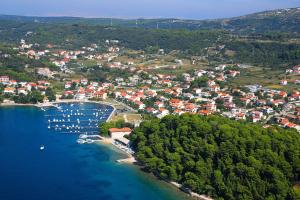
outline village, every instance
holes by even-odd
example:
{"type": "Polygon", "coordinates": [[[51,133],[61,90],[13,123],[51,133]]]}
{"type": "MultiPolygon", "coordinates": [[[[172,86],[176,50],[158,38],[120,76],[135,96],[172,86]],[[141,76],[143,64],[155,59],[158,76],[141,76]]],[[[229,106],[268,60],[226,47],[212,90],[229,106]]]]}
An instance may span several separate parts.
{"type": "MultiPolygon", "coordinates": [[[[167,64],[156,65],[158,64],[141,65],[142,60],[124,57],[118,40],[108,40],[104,42],[105,51],[98,51],[98,45],[93,44],[88,47],[83,47],[79,50],[51,50],[55,47],[49,44],[46,50],[36,50],[39,44],[26,44],[25,40],[21,40],[20,45],[14,49],[22,55],[34,60],[47,59],[55,66],[57,70],[46,67],[36,68],[34,72],[39,78],[36,82],[28,82],[20,80],[15,80],[5,74],[0,74],[0,84],[3,89],[2,93],[3,103],[12,103],[14,97],[25,96],[35,91],[39,91],[43,97],[38,103],[46,103],[60,99],[71,99],[81,101],[89,100],[102,101],[116,101],[125,105],[130,109],[143,115],[149,115],[161,118],[170,114],[179,115],[186,113],[198,114],[205,116],[215,114],[238,120],[245,120],[255,123],[259,123],[267,127],[274,124],[287,128],[296,128],[300,133],[300,90],[288,91],[268,88],[256,83],[249,85],[242,85],[235,88],[230,86],[231,81],[240,76],[244,65],[222,64],[214,67],[201,69],[196,67],[186,72],[178,74],[168,73],[187,65],[192,65],[197,61],[192,60],[186,65],[186,60],[175,59],[173,65],[168,60],[167,64]],[[117,70],[118,74],[103,81],[90,80],[81,73],[80,76],[76,76],[78,68],[72,67],[75,63],[82,68],[87,61],[96,63],[99,69],[106,68],[117,70]],[[46,91],[58,82],[63,86],[56,93],[54,98],[50,98],[46,91]],[[163,69],[162,73],[158,73],[156,69],[163,69]]],[[[286,69],[286,76],[293,75],[293,85],[299,85],[300,65],[286,69]]],[[[282,79],[277,83],[283,87],[289,84],[290,80],[282,79]]],[[[164,49],[159,49],[157,54],[156,61],[165,54],[164,49]]],[[[139,57],[146,57],[144,53],[139,57]]]]}

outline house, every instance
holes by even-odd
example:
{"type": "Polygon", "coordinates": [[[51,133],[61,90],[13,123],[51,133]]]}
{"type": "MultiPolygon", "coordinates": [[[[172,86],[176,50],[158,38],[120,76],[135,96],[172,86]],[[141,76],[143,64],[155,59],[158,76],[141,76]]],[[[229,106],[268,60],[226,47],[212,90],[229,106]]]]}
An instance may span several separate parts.
{"type": "Polygon", "coordinates": [[[160,101],[156,101],[154,104],[155,106],[159,108],[164,107],[164,103],[160,101]]]}
{"type": "Polygon", "coordinates": [[[154,115],[158,113],[158,110],[155,109],[151,107],[147,107],[146,110],[149,114],[153,114],[154,115]]]}
{"type": "Polygon", "coordinates": [[[217,81],[221,81],[221,82],[225,81],[225,79],[224,75],[221,75],[216,78],[217,81]]]}
{"type": "Polygon", "coordinates": [[[195,104],[191,103],[187,103],[186,105],[185,103],[185,109],[187,112],[196,113],[198,109],[195,104]]]}
{"type": "Polygon", "coordinates": [[[184,111],[180,109],[175,109],[177,110],[174,110],[173,114],[175,115],[179,115],[184,114],[184,111]]]}
{"type": "Polygon", "coordinates": [[[280,123],[283,127],[290,128],[295,128],[297,125],[293,123],[292,123],[286,118],[280,118],[278,119],[278,123],[280,123]]]}
{"type": "Polygon", "coordinates": [[[270,114],[274,112],[273,108],[267,106],[263,108],[263,112],[267,114],[270,114]]]}
{"type": "Polygon", "coordinates": [[[234,77],[235,77],[241,73],[238,71],[230,70],[229,72],[229,76],[234,77]]]}
{"type": "Polygon", "coordinates": [[[37,74],[45,77],[52,78],[53,73],[51,71],[49,68],[38,68],[37,73],[37,74]]]}
{"type": "Polygon", "coordinates": [[[298,92],[293,92],[291,95],[292,98],[296,100],[300,100],[300,93],[298,92]]]}
{"type": "Polygon", "coordinates": [[[169,110],[168,110],[164,108],[159,108],[159,114],[157,116],[158,118],[162,118],[167,115],[169,114],[169,110]]]}
{"type": "Polygon", "coordinates": [[[252,121],[253,122],[255,123],[259,121],[263,118],[263,113],[258,111],[254,111],[251,113],[252,121]]]}
{"type": "Polygon", "coordinates": [[[70,82],[66,82],[65,85],[65,89],[70,89],[72,87],[72,83],[70,82]]]}
{"type": "Polygon", "coordinates": [[[130,135],[132,131],[130,128],[126,127],[122,128],[110,128],[109,131],[110,137],[113,139],[118,139],[122,138],[127,135],[130,135]]]}
{"type": "Polygon", "coordinates": [[[134,102],[138,107],[139,110],[141,110],[145,108],[147,106],[145,104],[140,101],[136,100],[138,101],[134,101],[134,102]]]}
{"type": "Polygon", "coordinates": [[[37,89],[37,84],[33,82],[31,82],[27,84],[27,90],[30,91],[34,88],[35,89],[37,89]]]}
{"type": "Polygon", "coordinates": [[[80,100],[84,100],[86,97],[85,90],[83,89],[79,89],[75,96],[75,99],[80,100]]]}
{"type": "Polygon", "coordinates": [[[87,98],[91,98],[95,96],[94,95],[95,91],[92,89],[88,88],[85,90],[86,96],[87,98]]]}
{"type": "Polygon", "coordinates": [[[74,94],[74,92],[69,90],[64,92],[64,96],[68,96],[66,97],[70,96],[73,96],[74,94]]]}
{"type": "Polygon", "coordinates": [[[229,110],[230,110],[236,107],[237,106],[233,103],[231,102],[224,102],[224,107],[229,110]]]}
{"type": "Polygon", "coordinates": [[[199,94],[197,95],[201,94],[202,90],[201,88],[194,88],[193,90],[195,94],[199,94]]]}
{"type": "Polygon", "coordinates": [[[74,79],[70,82],[73,84],[74,83],[78,86],[80,84],[80,80],[76,79],[74,79]]]}
{"type": "Polygon", "coordinates": [[[278,95],[282,97],[283,98],[287,97],[287,93],[284,91],[280,91],[278,95]]]}
{"type": "Polygon", "coordinates": [[[101,90],[100,91],[96,91],[94,94],[94,97],[104,100],[107,99],[107,93],[105,91],[101,90]]]}
{"type": "Polygon", "coordinates": [[[283,85],[284,86],[288,84],[287,80],[283,79],[285,80],[281,80],[280,82],[280,85],[283,85]]]}
{"type": "Polygon", "coordinates": [[[246,104],[247,106],[249,104],[251,100],[248,98],[240,98],[240,101],[246,104]]]}
{"type": "Polygon", "coordinates": [[[46,86],[50,86],[50,83],[48,81],[40,80],[42,81],[38,81],[38,85],[46,86]]]}
{"type": "Polygon", "coordinates": [[[228,65],[220,65],[214,69],[217,71],[224,71],[227,66],[228,65]]]}
{"type": "Polygon", "coordinates": [[[201,110],[197,113],[204,116],[212,115],[211,114],[213,113],[209,110],[201,110]]]}
{"type": "Polygon", "coordinates": [[[209,87],[211,87],[217,84],[215,82],[214,80],[211,80],[207,81],[208,88],[209,87]]]}
{"type": "Polygon", "coordinates": [[[183,97],[187,98],[191,100],[192,99],[194,99],[194,95],[190,93],[183,93],[183,97]]]}
{"type": "Polygon", "coordinates": [[[15,80],[10,80],[9,83],[9,85],[16,86],[17,86],[18,82],[15,80]]]}
{"type": "Polygon", "coordinates": [[[171,99],[169,102],[170,106],[174,108],[183,108],[183,102],[181,100],[177,99],[171,99]]]}
{"type": "Polygon", "coordinates": [[[9,77],[7,76],[0,76],[0,83],[9,83],[9,77]]]}
{"type": "Polygon", "coordinates": [[[5,90],[3,91],[5,95],[6,94],[15,94],[15,88],[8,87],[3,89],[5,90]]]}
{"type": "Polygon", "coordinates": [[[212,112],[216,112],[217,109],[216,104],[212,103],[209,103],[202,105],[202,109],[205,110],[207,110],[212,112]]]}
{"type": "Polygon", "coordinates": [[[208,72],[203,70],[199,70],[195,72],[194,75],[198,77],[200,77],[207,73],[208,72]]]}
{"type": "Polygon", "coordinates": [[[146,92],[146,95],[150,97],[154,97],[157,96],[157,92],[154,90],[150,90],[146,92]]]}
{"type": "Polygon", "coordinates": [[[296,66],[294,66],[293,69],[293,73],[296,74],[300,74],[300,65],[296,66]]]}
{"type": "Polygon", "coordinates": [[[290,128],[294,128],[298,125],[290,122],[288,124],[287,123],[285,127],[290,128]]]}
{"type": "Polygon", "coordinates": [[[27,95],[28,93],[26,89],[27,88],[18,88],[18,94],[20,94],[27,95]]]}
{"type": "Polygon", "coordinates": [[[81,84],[83,85],[87,85],[88,83],[88,79],[81,79],[81,84]]]}
{"type": "Polygon", "coordinates": [[[277,100],[273,100],[271,103],[275,106],[277,106],[285,104],[285,101],[283,99],[279,99],[277,100]]]}
{"type": "Polygon", "coordinates": [[[95,87],[98,87],[99,85],[99,83],[97,82],[91,82],[90,84],[95,87]]]}
{"type": "Polygon", "coordinates": [[[213,92],[219,92],[220,90],[220,86],[218,85],[214,85],[210,86],[210,91],[213,92]]]}
{"type": "Polygon", "coordinates": [[[236,113],[234,118],[236,119],[234,120],[246,120],[246,116],[245,113],[238,112],[240,113],[236,113]]]}

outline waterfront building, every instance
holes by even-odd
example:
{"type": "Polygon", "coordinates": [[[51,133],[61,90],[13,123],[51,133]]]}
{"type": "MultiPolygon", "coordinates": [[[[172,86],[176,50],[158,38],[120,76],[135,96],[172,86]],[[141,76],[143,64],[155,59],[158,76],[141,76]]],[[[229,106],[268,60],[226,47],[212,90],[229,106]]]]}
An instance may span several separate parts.
{"type": "Polygon", "coordinates": [[[131,134],[132,130],[130,128],[126,127],[124,128],[110,128],[109,131],[110,135],[112,139],[117,139],[124,138],[124,136],[129,135],[131,134]]]}

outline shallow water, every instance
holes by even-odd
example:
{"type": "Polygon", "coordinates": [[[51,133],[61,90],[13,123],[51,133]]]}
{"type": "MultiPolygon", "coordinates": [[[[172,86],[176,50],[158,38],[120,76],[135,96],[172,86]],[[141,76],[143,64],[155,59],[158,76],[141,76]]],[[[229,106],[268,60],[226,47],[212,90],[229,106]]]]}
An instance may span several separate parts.
{"type": "MultiPolygon", "coordinates": [[[[39,109],[32,107],[8,107],[0,109],[0,200],[7,200],[78,200],[138,200],[142,199],[157,200],[174,200],[185,199],[185,195],[171,187],[145,174],[136,168],[130,165],[121,164],[115,163],[116,159],[121,158],[123,155],[110,146],[95,144],[86,144],[80,145],[76,143],[79,134],[72,134],[60,133],[52,129],[47,128],[48,124],[46,114],[55,111],[49,110],[45,112],[39,109]],[[45,151],[40,151],[40,144],[45,145],[45,151]]],[[[89,108],[97,105],[83,104],[81,108],[89,108]]]]}

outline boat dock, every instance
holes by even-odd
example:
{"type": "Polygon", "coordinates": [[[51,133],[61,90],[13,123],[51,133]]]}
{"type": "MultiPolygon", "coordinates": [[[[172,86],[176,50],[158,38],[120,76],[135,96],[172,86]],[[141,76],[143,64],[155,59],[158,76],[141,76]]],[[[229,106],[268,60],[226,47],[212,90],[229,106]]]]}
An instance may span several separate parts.
{"type": "Polygon", "coordinates": [[[59,133],[73,133],[80,134],[87,133],[90,135],[94,133],[99,133],[99,122],[105,122],[110,116],[113,111],[113,107],[105,105],[97,104],[91,104],[69,103],[63,103],[61,104],[53,104],[54,107],[48,108],[42,108],[45,112],[45,116],[48,126],[47,124],[48,129],[53,130],[59,133]]]}

